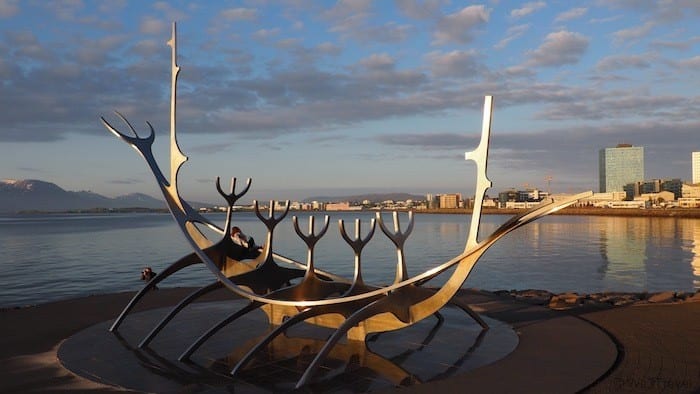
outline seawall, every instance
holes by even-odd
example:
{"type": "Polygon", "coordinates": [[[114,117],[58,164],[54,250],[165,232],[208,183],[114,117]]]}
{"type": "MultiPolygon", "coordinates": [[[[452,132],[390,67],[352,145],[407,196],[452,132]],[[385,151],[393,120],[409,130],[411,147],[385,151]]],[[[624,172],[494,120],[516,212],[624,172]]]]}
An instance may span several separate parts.
{"type": "MultiPolygon", "coordinates": [[[[591,216],[608,216],[631,217],[668,217],[691,218],[700,218],[700,209],[696,208],[647,209],[617,208],[576,207],[568,207],[552,214],[556,215],[591,216]]],[[[429,214],[471,214],[473,209],[432,209],[428,210],[418,210],[414,212],[420,214],[424,213],[429,214]]],[[[522,209],[505,209],[483,208],[481,213],[488,214],[515,215],[525,211],[522,209]]]]}

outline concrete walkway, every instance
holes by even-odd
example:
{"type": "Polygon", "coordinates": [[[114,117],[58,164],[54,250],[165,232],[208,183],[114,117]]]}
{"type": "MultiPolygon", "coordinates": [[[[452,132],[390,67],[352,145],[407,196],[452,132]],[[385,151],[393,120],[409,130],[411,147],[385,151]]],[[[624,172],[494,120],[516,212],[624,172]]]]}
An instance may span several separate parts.
{"type": "MultiPolygon", "coordinates": [[[[483,392],[575,392],[583,390],[593,392],[648,391],[692,392],[700,389],[700,331],[700,303],[628,307],[597,311],[558,312],[487,292],[465,291],[463,296],[481,313],[512,325],[518,333],[520,342],[514,352],[494,363],[463,374],[421,385],[401,388],[402,392],[423,392],[439,390],[483,392]],[[618,354],[617,346],[623,346],[623,351],[618,354]]],[[[0,310],[0,361],[4,367],[0,372],[0,392],[93,391],[115,392],[118,388],[100,385],[78,377],[61,367],[55,353],[63,340],[91,325],[114,318],[133,293],[95,296],[19,309],[0,310]]],[[[189,293],[192,289],[164,289],[147,296],[137,310],[143,310],[171,305],[189,293]]],[[[232,297],[225,292],[216,292],[203,301],[226,299],[232,297]]]]}

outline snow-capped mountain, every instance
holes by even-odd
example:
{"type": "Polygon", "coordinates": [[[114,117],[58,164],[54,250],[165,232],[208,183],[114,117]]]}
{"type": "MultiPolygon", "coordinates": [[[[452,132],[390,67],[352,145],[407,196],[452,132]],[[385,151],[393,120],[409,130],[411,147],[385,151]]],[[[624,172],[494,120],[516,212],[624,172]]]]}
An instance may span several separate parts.
{"type": "Polygon", "coordinates": [[[109,208],[140,208],[157,209],[167,207],[163,201],[140,193],[129,194],[113,198],[109,198],[89,191],[66,191],[54,183],[38,180],[19,180],[7,179],[0,181],[0,212],[41,211],[60,211],[84,209],[109,208]]]}

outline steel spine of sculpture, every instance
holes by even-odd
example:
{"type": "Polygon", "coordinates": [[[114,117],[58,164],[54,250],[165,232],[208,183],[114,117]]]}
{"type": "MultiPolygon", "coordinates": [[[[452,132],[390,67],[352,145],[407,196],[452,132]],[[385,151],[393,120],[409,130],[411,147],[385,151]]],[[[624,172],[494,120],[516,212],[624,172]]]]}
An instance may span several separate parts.
{"type": "Polygon", "coordinates": [[[278,214],[276,203],[271,200],[267,217],[261,213],[258,202],[254,201],[255,213],[267,228],[267,237],[264,249],[258,258],[248,261],[239,261],[229,257],[233,206],[251,187],[251,178],[242,191],[236,193],[236,178],[232,179],[229,193],[223,191],[218,177],[215,183],[218,192],[228,204],[225,226],[220,227],[198,213],[179,194],[177,183],[178,172],[187,159],[178,146],[176,130],[176,100],[177,80],[180,69],[177,62],[176,26],[173,22],[171,39],[167,42],[172,51],[170,117],[170,172],[167,180],[156,161],[151,148],[155,138],[153,127],[146,121],[151,134],[142,138],[123,115],[117,112],[117,116],[126,124],[133,136],[120,132],[102,117],[102,122],[108,130],[134,148],[145,160],[154,175],[172,215],[193,251],[172,264],[145,285],[129,302],[109,330],[116,331],[132,309],[146,293],[171,275],[193,264],[204,264],[217,280],[195,291],[174,307],[138,345],[146,347],[167,323],[187,305],[210,292],[223,287],[248,300],[248,304],[216,324],[204,333],[181,354],[180,361],[187,360],[204,342],[221,328],[253,310],[262,309],[276,328],[251,348],[230,372],[234,376],[262,349],[288,328],[303,321],[329,327],[335,330],[297,382],[297,388],[309,382],[324,359],[344,335],[353,340],[364,340],[368,334],[394,330],[409,326],[439,312],[446,304],[453,302],[486,329],[486,324],[469,306],[453,298],[466,280],[476,263],[486,250],[510,231],[589,196],[591,192],[582,193],[561,201],[544,203],[511,219],[481,241],[477,239],[484,196],[491,183],[486,174],[493,103],[491,95],[485,97],[481,137],[478,147],[465,155],[465,159],[474,161],[477,168],[475,201],[469,233],[463,252],[448,261],[410,278],[404,257],[404,244],[413,229],[413,215],[409,211],[407,228],[401,230],[398,213],[394,212],[392,231],[379,213],[372,219],[368,233],[362,239],[359,218],[355,223],[355,238],[348,237],[343,220],[338,223],[341,236],[354,252],[354,276],[350,280],[315,268],[313,251],[316,243],[329,229],[329,217],[325,218],[323,228],[316,233],[312,216],[309,220],[309,231],[306,235],[300,230],[297,218],[293,218],[295,232],[306,243],[308,252],[306,264],[296,261],[275,252],[273,248],[274,229],[286,216],[289,210],[289,200],[284,207],[284,212],[278,214]],[[396,247],[397,263],[395,279],[389,286],[374,286],[363,282],[361,270],[362,248],[374,237],[376,223],[396,247]],[[453,270],[445,284],[436,290],[423,287],[425,283],[449,270],[453,270]],[[202,233],[197,225],[207,227],[222,235],[216,244],[202,233]],[[291,285],[291,280],[301,278],[297,284],[291,285]]]}

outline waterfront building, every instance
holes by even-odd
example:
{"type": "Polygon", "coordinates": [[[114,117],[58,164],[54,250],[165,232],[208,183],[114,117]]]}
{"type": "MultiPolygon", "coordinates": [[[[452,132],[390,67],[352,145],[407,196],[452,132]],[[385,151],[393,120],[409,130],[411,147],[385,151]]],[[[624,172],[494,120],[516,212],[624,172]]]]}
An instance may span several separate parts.
{"type": "Polygon", "coordinates": [[[540,204],[540,202],[529,201],[507,201],[504,206],[504,208],[509,209],[529,209],[534,207],[540,204]]]}
{"type": "Polygon", "coordinates": [[[678,199],[678,206],[681,208],[700,208],[700,198],[694,197],[683,197],[678,199]]]}
{"type": "Polygon", "coordinates": [[[639,196],[634,200],[641,201],[647,201],[652,203],[652,205],[665,205],[666,202],[674,201],[675,200],[673,192],[663,191],[658,192],[650,193],[644,193],[639,196]]]}
{"type": "Polygon", "coordinates": [[[460,194],[441,194],[439,197],[439,204],[440,208],[445,209],[455,209],[459,207],[460,199],[460,194]]]}
{"type": "Polygon", "coordinates": [[[426,200],[427,208],[430,209],[434,209],[439,208],[439,200],[438,196],[429,193],[429,194],[426,195],[426,200]]]}
{"type": "Polygon", "coordinates": [[[629,144],[619,144],[614,148],[604,148],[599,151],[599,182],[600,192],[612,192],[623,191],[626,184],[644,180],[644,147],[636,147],[629,144]]]}
{"type": "Polygon", "coordinates": [[[525,190],[518,191],[518,196],[516,201],[521,202],[538,202],[544,199],[549,197],[549,193],[538,189],[529,189],[525,190]]]}
{"type": "MultiPolygon", "coordinates": [[[[495,208],[497,207],[496,200],[489,198],[485,198],[482,203],[482,207],[489,208],[495,208]]],[[[474,207],[474,202],[473,200],[469,200],[469,206],[467,207],[465,204],[465,208],[472,208],[474,207]]]]}
{"type": "Polygon", "coordinates": [[[663,180],[661,184],[661,191],[665,191],[673,193],[674,197],[674,200],[676,200],[681,197],[682,197],[682,193],[683,183],[679,178],[668,180],[663,180]]]}
{"type": "Polygon", "coordinates": [[[608,202],[613,201],[620,201],[624,200],[626,196],[625,192],[618,192],[595,193],[590,197],[581,200],[580,203],[581,206],[594,206],[601,207],[608,206],[608,202]]]}
{"type": "Polygon", "coordinates": [[[625,199],[628,200],[633,200],[633,199],[641,194],[641,188],[642,182],[633,182],[627,184],[623,186],[623,189],[625,193],[625,199]]]}
{"type": "Polygon", "coordinates": [[[682,192],[681,197],[684,198],[700,198],[700,184],[692,184],[694,185],[687,184],[683,184],[682,187],[682,192]]]}
{"type": "Polygon", "coordinates": [[[692,170],[692,183],[695,184],[700,184],[700,152],[692,152],[691,156],[692,170]]]}
{"type": "Polygon", "coordinates": [[[678,178],[668,180],[658,179],[647,181],[639,181],[626,184],[623,188],[626,194],[626,200],[632,200],[642,195],[664,192],[668,192],[672,193],[674,197],[672,200],[676,200],[682,196],[683,182],[678,178]]]}
{"type": "Polygon", "coordinates": [[[505,208],[508,201],[509,202],[513,202],[517,201],[518,196],[518,192],[514,189],[513,189],[505,191],[501,192],[500,191],[498,197],[499,207],[505,208]]]}
{"type": "Polygon", "coordinates": [[[325,210],[328,211],[343,211],[350,210],[350,203],[348,202],[337,202],[335,203],[326,203],[325,206],[325,210]]]}
{"type": "Polygon", "coordinates": [[[653,179],[655,180],[645,181],[641,183],[641,194],[656,193],[660,192],[661,188],[662,180],[658,179],[653,179]]]}
{"type": "Polygon", "coordinates": [[[508,203],[539,203],[544,199],[549,197],[550,194],[535,188],[530,188],[532,189],[520,190],[511,189],[498,194],[498,203],[501,208],[510,208],[514,207],[518,208],[526,206],[522,204],[515,206],[508,203]]]}

